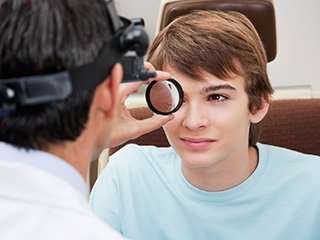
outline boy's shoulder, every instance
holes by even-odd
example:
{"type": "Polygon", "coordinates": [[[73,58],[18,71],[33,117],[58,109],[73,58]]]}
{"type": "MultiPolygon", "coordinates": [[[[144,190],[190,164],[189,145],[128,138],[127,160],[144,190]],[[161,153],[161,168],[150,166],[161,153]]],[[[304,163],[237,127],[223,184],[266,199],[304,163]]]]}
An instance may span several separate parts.
{"type": "Polygon", "coordinates": [[[119,168],[130,167],[137,168],[137,166],[143,166],[152,164],[153,165],[164,165],[167,163],[172,161],[172,159],[176,157],[175,151],[170,147],[160,147],[149,145],[144,145],[128,144],[123,147],[112,155],[110,158],[110,163],[115,167],[121,167],[119,168]]]}
{"type": "Polygon", "coordinates": [[[276,168],[282,170],[284,174],[296,174],[301,176],[305,176],[307,178],[316,178],[320,180],[320,176],[319,172],[320,166],[320,156],[316,155],[308,154],[300,152],[290,149],[282,147],[264,144],[258,144],[259,151],[259,155],[267,161],[269,166],[272,166],[271,169],[275,170],[276,168]]]}
{"type": "Polygon", "coordinates": [[[160,156],[165,156],[170,155],[173,153],[173,149],[170,147],[159,147],[151,145],[143,145],[131,144],[127,144],[116,152],[111,156],[111,159],[118,158],[124,156],[136,157],[140,158],[143,156],[148,158],[152,158],[160,156]]]}
{"type": "Polygon", "coordinates": [[[301,152],[287,148],[265,144],[258,144],[259,153],[265,154],[269,158],[278,158],[283,157],[282,159],[286,161],[307,161],[311,162],[315,164],[320,164],[320,156],[301,152]]]}

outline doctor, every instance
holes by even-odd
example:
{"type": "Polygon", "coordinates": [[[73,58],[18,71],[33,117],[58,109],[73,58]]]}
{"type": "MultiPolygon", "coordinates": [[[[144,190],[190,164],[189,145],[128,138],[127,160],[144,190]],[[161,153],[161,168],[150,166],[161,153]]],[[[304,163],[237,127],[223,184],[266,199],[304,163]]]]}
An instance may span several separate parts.
{"type": "MultiPolygon", "coordinates": [[[[85,182],[91,160],[95,159],[103,148],[117,145],[161,126],[172,118],[156,116],[144,121],[137,121],[130,116],[123,104],[127,96],[138,89],[144,82],[120,84],[123,75],[121,61],[126,50],[131,50],[142,56],[145,52],[147,45],[143,31],[124,19],[120,19],[115,11],[112,1],[97,0],[8,0],[0,4],[0,177],[0,240],[17,239],[104,239],[123,239],[120,235],[102,222],[91,211],[87,202],[88,188],[85,182]],[[132,46],[126,41],[126,34],[136,30],[141,32],[132,46]]],[[[156,72],[156,80],[168,78],[168,73],[156,72]]]]}

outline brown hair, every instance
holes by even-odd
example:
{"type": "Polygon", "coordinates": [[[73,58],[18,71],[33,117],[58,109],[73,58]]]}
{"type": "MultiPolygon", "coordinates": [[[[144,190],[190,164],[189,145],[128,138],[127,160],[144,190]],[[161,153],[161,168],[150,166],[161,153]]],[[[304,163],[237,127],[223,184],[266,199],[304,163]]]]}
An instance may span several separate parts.
{"type": "MultiPolygon", "coordinates": [[[[249,99],[249,110],[253,112],[261,107],[262,99],[269,101],[269,97],[273,92],[266,70],[267,60],[265,51],[262,43],[252,23],[243,15],[237,12],[203,11],[196,11],[189,14],[178,18],[172,22],[159,33],[151,44],[149,51],[149,61],[153,64],[156,69],[162,69],[166,66],[170,66],[187,75],[193,78],[200,78],[203,70],[224,80],[234,74],[243,76],[246,80],[245,89],[249,99]]],[[[259,136],[259,124],[251,124],[249,136],[249,145],[254,146],[258,140],[259,136]]]]}

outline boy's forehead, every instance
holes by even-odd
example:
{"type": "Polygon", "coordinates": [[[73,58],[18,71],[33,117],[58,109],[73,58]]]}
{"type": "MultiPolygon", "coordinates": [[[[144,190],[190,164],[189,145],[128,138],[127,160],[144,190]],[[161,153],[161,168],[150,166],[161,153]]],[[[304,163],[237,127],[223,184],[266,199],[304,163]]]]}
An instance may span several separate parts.
{"type": "Polygon", "coordinates": [[[226,89],[235,90],[240,88],[240,89],[244,88],[245,82],[244,77],[241,76],[233,73],[230,73],[228,77],[223,79],[219,78],[216,76],[204,70],[199,70],[199,74],[198,72],[199,77],[195,78],[184,73],[172,67],[167,67],[163,70],[169,72],[172,76],[174,78],[180,83],[183,85],[191,85],[191,87],[199,88],[201,89],[201,93],[203,93],[214,90],[218,90],[218,86],[225,86],[226,89]]]}

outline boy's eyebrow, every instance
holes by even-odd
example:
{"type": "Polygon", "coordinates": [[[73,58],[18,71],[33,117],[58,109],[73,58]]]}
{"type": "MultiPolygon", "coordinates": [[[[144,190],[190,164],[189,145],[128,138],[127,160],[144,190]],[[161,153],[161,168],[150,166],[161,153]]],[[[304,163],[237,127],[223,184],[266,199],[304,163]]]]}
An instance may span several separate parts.
{"type": "Polygon", "coordinates": [[[224,84],[222,85],[213,85],[205,87],[201,90],[201,94],[205,94],[209,92],[215,91],[223,89],[226,89],[236,91],[236,90],[237,89],[232,86],[228,84],[224,84]]]}

